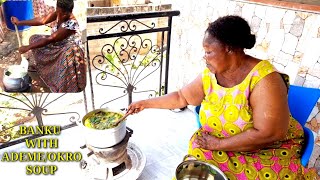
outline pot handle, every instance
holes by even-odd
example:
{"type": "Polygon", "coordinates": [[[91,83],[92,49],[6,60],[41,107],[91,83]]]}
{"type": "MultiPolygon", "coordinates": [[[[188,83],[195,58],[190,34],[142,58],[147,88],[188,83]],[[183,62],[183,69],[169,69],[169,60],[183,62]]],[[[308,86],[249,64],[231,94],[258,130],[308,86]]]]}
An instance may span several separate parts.
{"type": "Polygon", "coordinates": [[[28,75],[21,77],[21,79],[22,79],[20,83],[20,88],[23,88],[25,84],[27,84],[29,76],[28,78],[28,75]]]}
{"type": "Polygon", "coordinates": [[[127,130],[130,135],[134,134],[133,133],[133,130],[131,128],[127,127],[126,128],[127,130]]]}
{"type": "Polygon", "coordinates": [[[184,156],[183,161],[193,160],[197,160],[195,156],[188,154],[184,156]]]}
{"type": "MultiPolygon", "coordinates": [[[[82,123],[82,119],[80,117],[79,119],[74,121],[78,126],[82,123]]],[[[71,120],[71,122],[72,122],[72,121],[71,120]]]]}
{"type": "Polygon", "coordinates": [[[125,114],[127,113],[127,108],[121,108],[120,111],[125,114]]]}

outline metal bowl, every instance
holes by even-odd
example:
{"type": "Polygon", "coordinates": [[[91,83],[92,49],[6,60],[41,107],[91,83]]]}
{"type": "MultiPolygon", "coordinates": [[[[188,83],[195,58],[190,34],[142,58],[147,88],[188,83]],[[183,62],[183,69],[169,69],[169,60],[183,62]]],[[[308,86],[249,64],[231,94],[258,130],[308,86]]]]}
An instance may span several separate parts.
{"type": "Polygon", "coordinates": [[[213,165],[202,161],[196,160],[188,160],[179,164],[177,168],[176,169],[176,179],[179,180],[227,180],[227,178],[223,172],[220,169],[213,165]]]}

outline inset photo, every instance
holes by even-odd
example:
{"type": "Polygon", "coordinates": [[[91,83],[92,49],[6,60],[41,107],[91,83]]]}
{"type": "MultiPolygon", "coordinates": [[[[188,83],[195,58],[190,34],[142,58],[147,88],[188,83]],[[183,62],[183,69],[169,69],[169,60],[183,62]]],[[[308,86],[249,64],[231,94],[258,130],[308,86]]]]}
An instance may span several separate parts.
{"type": "Polygon", "coordinates": [[[84,45],[86,38],[85,32],[86,28],[86,16],[87,0],[82,0],[0,0],[0,92],[26,92],[35,93],[39,92],[58,93],[72,93],[81,92],[86,87],[86,65],[84,45]]]}

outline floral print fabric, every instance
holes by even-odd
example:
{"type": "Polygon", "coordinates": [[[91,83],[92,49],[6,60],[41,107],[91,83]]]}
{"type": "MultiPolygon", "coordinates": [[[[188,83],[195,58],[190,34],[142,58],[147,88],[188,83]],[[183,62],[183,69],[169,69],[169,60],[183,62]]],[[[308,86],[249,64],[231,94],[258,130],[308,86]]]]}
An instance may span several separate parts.
{"type": "MultiPolygon", "coordinates": [[[[77,21],[78,20],[73,19],[69,19],[68,21],[61,23],[61,27],[69,30],[73,30],[77,32],[76,33],[63,40],[59,42],[56,42],[62,45],[70,42],[75,43],[80,46],[82,45],[80,32],[79,31],[79,25],[77,21]]],[[[53,28],[52,29],[52,33],[56,32],[58,28],[58,25],[53,28]]]]}
{"type": "MultiPolygon", "coordinates": [[[[190,141],[189,146],[189,153],[199,159],[210,163],[221,169],[230,180],[247,180],[266,179],[270,180],[297,179],[318,179],[314,169],[307,169],[302,166],[300,162],[301,150],[304,136],[302,126],[291,116],[289,128],[286,138],[282,141],[277,142],[270,146],[260,150],[249,152],[235,152],[213,151],[200,148],[194,141],[195,137],[203,132],[208,132],[213,136],[220,138],[224,138],[236,135],[253,127],[252,110],[249,103],[249,97],[255,86],[260,80],[271,73],[277,70],[267,61],[265,60],[258,63],[241,83],[231,88],[226,88],[219,85],[214,75],[207,69],[204,70],[202,79],[203,83],[203,89],[205,93],[205,99],[203,100],[199,114],[202,128],[195,132],[190,141]]],[[[284,80],[288,80],[288,76],[282,74],[284,80]]]]}
{"type": "MultiPolygon", "coordinates": [[[[77,32],[70,36],[69,37],[57,42],[51,43],[43,47],[34,49],[32,51],[32,55],[35,61],[37,71],[44,83],[50,88],[51,92],[58,93],[69,93],[80,92],[85,88],[86,84],[86,65],[84,52],[84,48],[81,42],[81,38],[79,32],[79,25],[77,21],[73,19],[68,20],[68,21],[61,23],[60,27],[63,28],[76,31],[77,32]]],[[[38,41],[43,38],[48,37],[45,35],[34,35],[30,37],[30,44],[34,43],[38,41]]],[[[57,26],[52,29],[52,33],[56,32],[59,26],[57,26]]]]}

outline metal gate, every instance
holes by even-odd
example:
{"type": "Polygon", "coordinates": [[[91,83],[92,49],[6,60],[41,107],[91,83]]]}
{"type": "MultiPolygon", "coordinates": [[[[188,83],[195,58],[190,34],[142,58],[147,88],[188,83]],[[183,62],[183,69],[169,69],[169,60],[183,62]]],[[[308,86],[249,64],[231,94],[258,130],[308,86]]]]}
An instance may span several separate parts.
{"type": "Polygon", "coordinates": [[[90,86],[88,97],[91,96],[91,108],[93,109],[108,106],[108,104],[117,100],[116,104],[122,107],[126,106],[132,102],[134,98],[133,93],[138,97],[136,99],[159,96],[167,93],[168,87],[168,74],[169,66],[170,44],[172,21],[172,17],[180,14],[180,11],[161,11],[154,12],[127,14],[115,14],[103,16],[91,16],[87,17],[87,45],[89,82],[86,86],[90,86]],[[128,97],[127,101],[119,101],[126,96],[128,97]],[[139,97],[138,94],[144,94],[139,97]]]}

